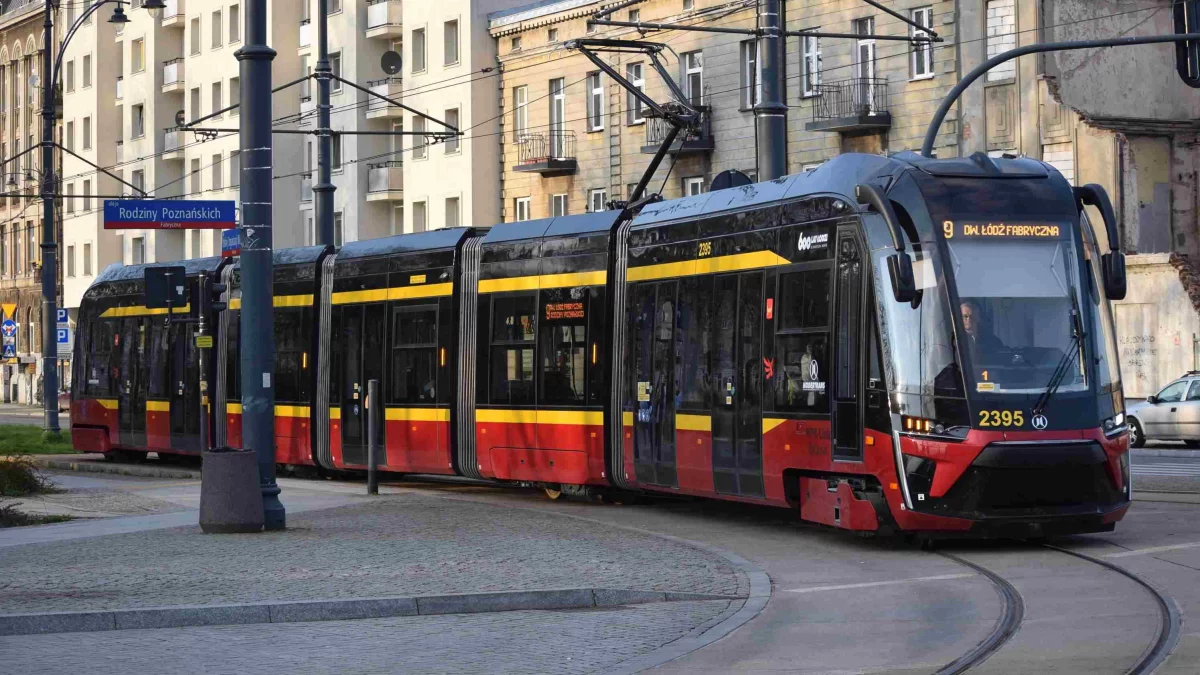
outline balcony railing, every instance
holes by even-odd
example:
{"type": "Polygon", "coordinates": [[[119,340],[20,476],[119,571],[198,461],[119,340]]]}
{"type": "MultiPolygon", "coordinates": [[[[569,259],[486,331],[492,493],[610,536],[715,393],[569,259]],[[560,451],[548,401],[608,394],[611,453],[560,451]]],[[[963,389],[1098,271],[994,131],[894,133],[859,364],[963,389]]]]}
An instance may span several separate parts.
{"type": "Polygon", "coordinates": [[[115,161],[119,163],[123,162],[124,154],[123,141],[117,141],[116,146],[115,161]]]}
{"type": "Polygon", "coordinates": [[[165,152],[172,152],[180,149],[182,132],[177,129],[172,128],[164,129],[164,143],[163,147],[165,152]]]}
{"type": "Polygon", "coordinates": [[[162,15],[162,21],[167,22],[171,21],[180,16],[184,13],[183,0],[165,0],[165,9],[162,15]]]}
{"type": "Polygon", "coordinates": [[[124,89],[122,76],[118,76],[116,79],[115,98],[119,100],[123,99],[124,89]]]}
{"type": "Polygon", "coordinates": [[[302,176],[301,183],[301,202],[313,202],[313,180],[311,176],[302,176]]]}
{"type": "Polygon", "coordinates": [[[816,85],[813,112],[813,121],[806,125],[806,130],[821,131],[859,131],[891,128],[891,115],[888,109],[888,84],[886,78],[852,78],[845,80],[816,85]]]}
{"type": "MultiPolygon", "coordinates": [[[[697,106],[701,114],[699,124],[691,130],[681,131],[676,137],[669,152],[673,154],[685,154],[701,152],[711,152],[715,146],[711,126],[711,108],[707,106],[697,106]]],[[[666,120],[659,118],[649,118],[645,126],[646,132],[645,143],[642,148],[643,153],[651,154],[656,153],[669,133],[671,126],[666,120]]]]}
{"type": "Polygon", "coordinates": [[[163,67],[163,86],[166,87],[183,83],[184,75],[184,62],[182,58],[176,58],[164,62],[163,67]]]}
{"type": "Polygon", "coordinates": [[[403,190],[403,163],[399,161],[390,161],[368,165],[368,193],[384,197],[403,190]]]}
{"type": "Polygon", "coordinates": [[[400,0],[368,0],[367,9],[367,37],[374,37],[399,35],[401,31],[402,13],[400,0]]]}
{"type": "Polygon", "coordinates": [[[311,20],[305,19],[300,21],[299,38],[299,47],[309,47],[312,43],[312,31],[311,20]]]}
{"type": "Polygon", "coordinates": [[[557,129],[552,129],[545,132],[529,133],[522,136],[517,140],[518,154],[518,164],[513,168],[517,171],[537,172],[545,177],[574,174],[578,168],[576,156],[576,138],[574,132],[557,129]]]}
{"type": "MultiPolygon", "coordinates": [[[[397,77],[390,77],[381,80],[369,81],[368,86],[372,92],[395,100],[399,97],[401,90],[401,78],[397,77]]],[[[398,113],[400,109],[384,100],[371,96],[368,103],[368,112],[386,111],[390,110],[398,113]]]]}

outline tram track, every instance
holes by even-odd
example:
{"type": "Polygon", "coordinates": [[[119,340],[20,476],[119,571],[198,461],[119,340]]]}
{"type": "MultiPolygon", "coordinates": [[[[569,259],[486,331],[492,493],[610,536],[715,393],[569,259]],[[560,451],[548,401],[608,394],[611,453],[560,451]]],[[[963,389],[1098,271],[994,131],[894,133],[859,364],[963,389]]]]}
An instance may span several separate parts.
{"type": "MultiPolygon", "coordinates": [[[[978,666],[1000,650],[1020,629],[1025,613],[1024,599],[1014,585],[1001,575],[982,565],[955,554],[938,550],[939,555],[972,569],[984,576],[991,582],[1002,602],[1002,611],[992,631],[969,651],[936,671],[934,675],[955,675],[966,672],[978,666]]],[[[1040,544],[1044,548],[1083,560],[1123,576],[1137,584],[1153,598],[1159,611],[1160,622],[1153,641],[1131,666],[1124,671],[1124,675],[1150,675],[1176,650],[1182,631],[1182,616],[1173,598],[1137,574],[1121,566],[1093,556],[1050,544],[1040,544]]]]}

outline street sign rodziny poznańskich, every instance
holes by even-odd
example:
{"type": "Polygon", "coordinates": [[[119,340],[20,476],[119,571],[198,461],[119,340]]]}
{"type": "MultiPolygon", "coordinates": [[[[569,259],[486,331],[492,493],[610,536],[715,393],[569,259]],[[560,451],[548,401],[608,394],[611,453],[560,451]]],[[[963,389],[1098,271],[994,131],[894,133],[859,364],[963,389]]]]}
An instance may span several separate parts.
{"type": "Polygon", "coordinates": [[[104,200],[105,229],[226,229],[236,226],[236,213],[235,202],[231,200],[104,200]]]}

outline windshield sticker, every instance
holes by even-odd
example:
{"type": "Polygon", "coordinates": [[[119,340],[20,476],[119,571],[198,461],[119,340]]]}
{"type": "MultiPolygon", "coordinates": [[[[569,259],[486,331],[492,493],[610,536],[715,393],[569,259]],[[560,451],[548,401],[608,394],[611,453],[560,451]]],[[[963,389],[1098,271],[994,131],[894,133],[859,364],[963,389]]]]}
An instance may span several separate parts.
{"type": "Polygon", "coordinates": [[[805,235],[801,234],[798,238],[797,242],[797,247],[799,251],[807,251],[819,248],[825,248],[828,243],[829,233],[823,233],[821,234],[805,235]]]}
{"type": "Polygon", "coordinates": [[[995,391],[997,385],[993,382],[978,382],[977,385],[977,391],[982,392],[988,392],[995,391]]]}
{"type": "Polygon", "coordinates": [[[943,233],[946,239],[951,239],[956,236],[987,238],[1010,238],[1015,237],[1038,238],[1061,238],[1064,229],[1059,225],[1039,224],[971,223],[956,224],[952,221],[944,221],[943,226],[943,233]]]}
{"type": "Polygon", "coordinates": [[[640,402],[649,402],[650,398],[650,382],[637,382],[637,400],[640,402]]]}

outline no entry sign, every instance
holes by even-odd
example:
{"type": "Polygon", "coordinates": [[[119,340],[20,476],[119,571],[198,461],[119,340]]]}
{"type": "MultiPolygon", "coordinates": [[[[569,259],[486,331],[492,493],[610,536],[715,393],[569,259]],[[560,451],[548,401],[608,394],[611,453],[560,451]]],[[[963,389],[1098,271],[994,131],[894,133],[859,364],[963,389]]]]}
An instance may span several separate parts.
{"type": "Polygon", "coordinates": [[[105,229],[226,229],[236,226],[235,203],[231,200],[104,200],[105,229]]]}

